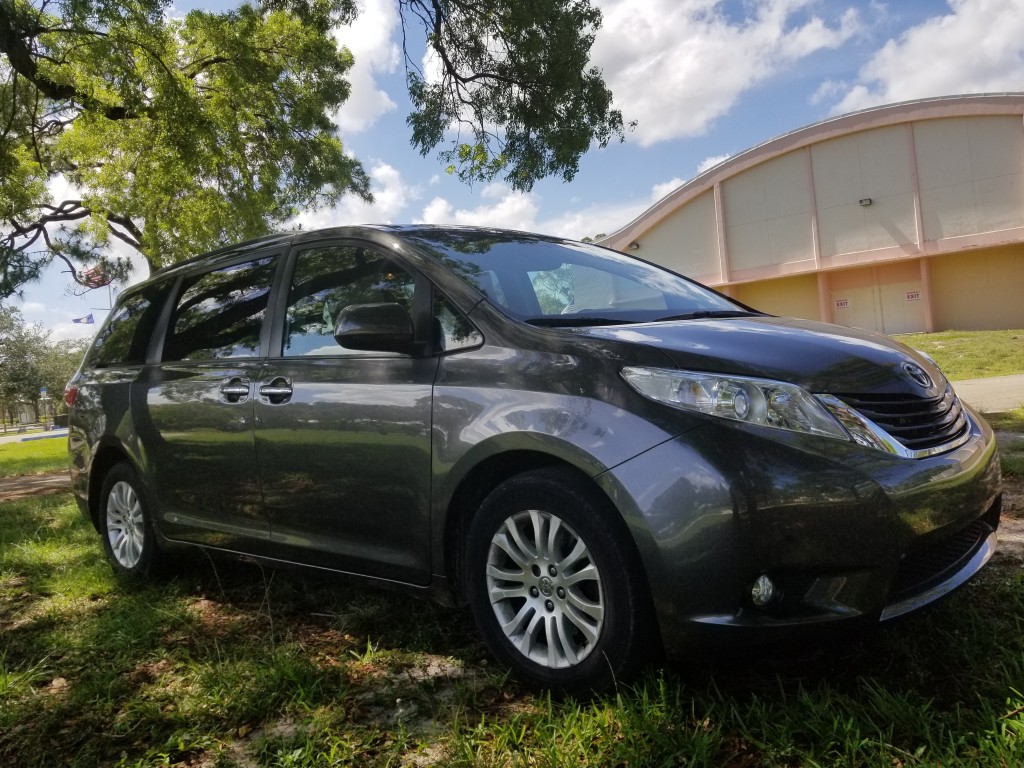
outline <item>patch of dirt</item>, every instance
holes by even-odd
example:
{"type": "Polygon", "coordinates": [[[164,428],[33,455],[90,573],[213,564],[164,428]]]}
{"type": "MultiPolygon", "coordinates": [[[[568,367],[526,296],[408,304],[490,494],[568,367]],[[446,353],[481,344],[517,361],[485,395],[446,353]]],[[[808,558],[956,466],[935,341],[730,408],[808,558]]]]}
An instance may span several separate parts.
{"type": "Polygon", "coordinates": [[[1016,478],[1003,478],[1003,497],[1002,516],[997,534],[998,540],[997,554],[1008,556],[1024,562],[1024,479],[1016,478]]]}
{"type": "Polygon", "coordinates": [[[70,492],[71,488],[70,475],[66,472],[28,475],[6,478],[0,478],[0,503],[19,500],[36,496],[70,492]]]}

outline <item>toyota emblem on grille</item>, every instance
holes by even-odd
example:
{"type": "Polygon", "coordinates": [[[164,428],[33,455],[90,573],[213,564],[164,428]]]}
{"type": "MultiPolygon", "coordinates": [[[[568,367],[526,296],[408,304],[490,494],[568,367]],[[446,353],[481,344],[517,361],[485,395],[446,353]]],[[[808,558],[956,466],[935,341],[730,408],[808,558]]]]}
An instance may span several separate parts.
{"type": "Polygon", "coordinates": [[[932,381],[928,374],[919,366],[913,363],[905,362],[901,364],[904,372],[915,382],[923,388],[927,389],[932,386],[932,381]]]}

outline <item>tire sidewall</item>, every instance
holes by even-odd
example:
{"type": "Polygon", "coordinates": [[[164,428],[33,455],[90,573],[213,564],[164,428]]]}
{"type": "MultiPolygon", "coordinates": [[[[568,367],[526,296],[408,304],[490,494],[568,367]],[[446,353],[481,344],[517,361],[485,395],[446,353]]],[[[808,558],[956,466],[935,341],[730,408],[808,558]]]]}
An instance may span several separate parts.
{"type": "Polygon", "coordinates": [[[153,522],[152,508],[145,488],[135,470],[125,461],[113,466],[104,478],[99,503],[97,524],[106,558],[115,572],[124,576],[138,578],[150,576],[155,572],[159,557],[159,551],[156,533],[153,522]],[[126,567],[118,561],[113,552],[109,538],[107,519],[107,507],[111,490],[119,482],[127,483],[132,487],[141,507],[143,522],[143,545],[139,561],[132,567],[126,567]]]}
{"type": "Polygon", "coordinates": [[[624,543],[615,541],[613,531],[619,530],[607,516],[614,513],[609,504],[568,472],[540,470],[517,476],[499,485],[484,501],[471,523],[468,537],[464,576],[468,598],[477,624],[493,655],[525,681],[565,693],[586,695],[605,689],[622,677],[631,674],[638,664],[640,599],[637,593],[636,564],[631,561],[624,543]],[[585,659],[572,668],[551,669],[526,658],[513,646],[500,627],[488,596],[486,570],[493,535],[508,518],[527,510],[539,510],[558,516],[584,542],[599,572],[605,612],[600,638],[585,659]]]}

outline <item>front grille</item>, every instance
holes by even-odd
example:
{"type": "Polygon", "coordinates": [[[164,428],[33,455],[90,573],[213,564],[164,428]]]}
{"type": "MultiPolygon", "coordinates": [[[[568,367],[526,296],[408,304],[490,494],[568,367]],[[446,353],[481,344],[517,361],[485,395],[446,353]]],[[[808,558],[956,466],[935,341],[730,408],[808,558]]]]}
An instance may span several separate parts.
{"type": "Polygon", "coordinates": [[[969,430],[969,423],[959,400],[949,385],[942,396],[926,398],[908,394],[874,394],[836,395],[840,400],[883,429],[903,446],[911,450],[925,450],[945,445],[954,441],[969,430]]]}
{"type": "Polygon", "coordinates": [[[901,562],[890,595],[890,601],[894,602],[928,588],[934,584],[944,580],[960,569],[991,532],[992,528],[982,520],[977,520],[954,535],[910,553],[901,562]]]}

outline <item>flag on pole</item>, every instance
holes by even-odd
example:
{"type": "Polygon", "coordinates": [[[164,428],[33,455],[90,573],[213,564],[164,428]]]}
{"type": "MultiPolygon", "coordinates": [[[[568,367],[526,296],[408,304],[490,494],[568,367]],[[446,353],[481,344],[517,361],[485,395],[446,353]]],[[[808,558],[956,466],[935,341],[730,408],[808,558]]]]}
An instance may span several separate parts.
{"type": "Polygon", "coordinates": [[[71,321],[75,324],[94,324],[94,319],[92,313],[80,318],[75,318],[71,321]]]}
{"type": "Polygon", "coordinates": [[[112,282],[103,269],[102,265],[97,265],[83,271],[78,274],[78,282],[84,286],[95,289],[107,285],[112,282]]]}

